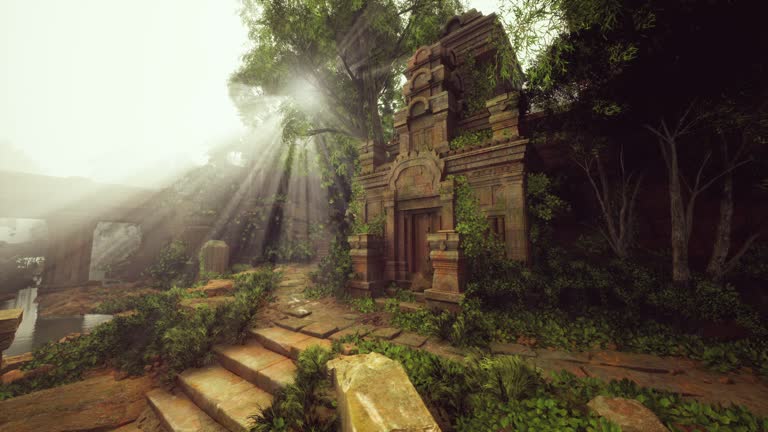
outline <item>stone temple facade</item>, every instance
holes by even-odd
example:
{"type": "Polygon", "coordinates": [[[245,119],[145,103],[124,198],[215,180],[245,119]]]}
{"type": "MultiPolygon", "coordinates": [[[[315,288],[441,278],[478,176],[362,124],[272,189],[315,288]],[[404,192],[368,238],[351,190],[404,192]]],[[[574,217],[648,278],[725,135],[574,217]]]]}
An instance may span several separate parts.
{"type": "Polygon", "coordinates": [[[497,84],[482,93],[476,89],[487,83],[478,82],[476,70],[487,70],[499,77],[495,62],[501,48],[509,49],[508,40],[495,14],[485,16],[473,10],[453,18],[445,26],[442,37],[435,44],[418,49],[408,61],[403,92],[407,107],[395,114],[395,138],[384,146],[363,143],[360,153],[362,172],[357,179],[365,189],[362,216],[366,222],[384,219],[384,236],[365,234],[349,237],[355,274],[348,287],[354,296],[376,296],[393,284],[421,292],[430,306],[453,308],[462,298],[466,275],[460,235],[456,232],[455,207],[456,175],[465,177],[489,220],[494,235],[504,240],[508,258],[525,261],[528,257],[528,246],[524,186],[527,140],[519,136],[519,89],[509,80],[496,79],[497,84]],[[479,131],[487,138],[463,148],[452,150],[449,142],[456,137],[479,131]]]}

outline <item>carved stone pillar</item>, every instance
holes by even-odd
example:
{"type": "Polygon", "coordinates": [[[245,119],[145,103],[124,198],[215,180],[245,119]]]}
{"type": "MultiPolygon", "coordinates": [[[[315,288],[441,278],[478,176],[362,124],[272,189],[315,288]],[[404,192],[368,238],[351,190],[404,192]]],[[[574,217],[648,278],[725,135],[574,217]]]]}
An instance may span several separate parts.
{"type": "Polygon", "coordinates": [[[464,296],[463,292],[466,282],[466,269],[465,260],[461,246],[461,235],[453,230],[443,230],[426,235],[430,250],[430,257],[434,271],[433,276],[432,288],[425,291],[425,298],[428,306],[457,311],[464,296]]]}
{"type": "Polygon", "coordinates": [[[506,254],[509,259],[525,262],[529,260],[529,246],[527,224],[527,217],[524,180],[522,177],[509,182],[506,187],[507,195],[506,200],[509,204],[506,210],[506,218],[508,223],[505,229],[505,234],[506,254]]]}
{"type": "Polygon", "coordinates": [[[351,296],[355,297],[375,297],[379,295],[383,289],[385,284],[383,277],[383,259],[382,255],[383,243],[381,237],[369,234],[360,234],[347,237],[351,248],[350,253],[352,261],[354,276],[348,283],[348,289],[351,296]]]}
{"type": "Polygon", "coordinates": [[[387,191],[384,196],[385,228],[384,248],[385,254],[385,265],[384,278],[388,281],[393,281],[397,279],[397,261],[396,263],[398,242],[397,237],[397,230],[398,226],[396,214],[395,191],[387,191]]]}
{"type": "Polygon", "coordinates": [[[519,122],[519,93],[505,93],[491,99],[486,102],[486,106],[490,113],[489,121],[493,132],[493,139],[507,139],[519,136],[518,124],[519,122]]]}
{"type": "Polygon", "coordinates": [[[455,179],[450,178],[440,183],[440,200],[441,206],[440,210],[441,222],[441,230],[455,230],[455,179]]]}

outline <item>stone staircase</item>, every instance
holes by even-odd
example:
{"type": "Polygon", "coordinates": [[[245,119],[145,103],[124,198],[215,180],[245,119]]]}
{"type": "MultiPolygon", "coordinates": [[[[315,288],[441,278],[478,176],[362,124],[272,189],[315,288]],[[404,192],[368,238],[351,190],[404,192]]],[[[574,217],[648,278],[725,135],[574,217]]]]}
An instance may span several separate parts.
{"type": "Polygon", "coordinates": [[[246,344],[214,347],[217,363],[203,368],[186,370],[178,376],[178,387],[172,391],[156,389],[147,393],[147,400],[168,432],[244,432],[249,430],[252,423],[251,416],[270,406],[275,392],[294,381],[296,373],[295,361],[301,351],[312,345],[319,345],[330,349],[331,341],[277,327],[250,330],[246,344]]]}

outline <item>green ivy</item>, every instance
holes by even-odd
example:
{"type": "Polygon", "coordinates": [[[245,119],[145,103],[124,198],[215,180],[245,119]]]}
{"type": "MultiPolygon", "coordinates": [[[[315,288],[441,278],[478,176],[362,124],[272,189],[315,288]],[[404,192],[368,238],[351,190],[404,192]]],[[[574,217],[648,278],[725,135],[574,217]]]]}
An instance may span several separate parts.
{"type": "Polygon", "coordinates": [[[185,267],[190,258],[186,252],[186,246],[184,242],[176,240],[163,247],[154,263],[145,271],[153,280],[157,288],[168,289],[175,285],[185,285],[189,282],[185,274],[185,267]]]}
{"type": "Polygon", "coordinates": [[[472,132],[466,132],[452,139],[449,143],[449,148],[452,150],[456,150],[471,147],[482,143],[492,138],[493,134],[491,129],[487,128],[472,132]]]}
{"type": "Polygon", "coordinates": [[[51,372],[14,383],[0,386],[0,395],[6,398],[60,385],[80,379],[84,372],[95,367],[111,365],[132,374],[143,374],[146,366],[160,363],[168,380],[186,368],[202,366],[211,360],[211,348],[218,343],[234,343],[242,341],[248,328],[253,324],[257,313],[267,299],[266,295],[274,288],[280,275],[267,268],[259,271],[240,275],[235,279],[235,300],[214,308],[204,307],[191,309],[180,306],[187,293],[183,289],[175,288],[161,293],[146,295],[131,301],[131,307],[136,313],[126,316],[116,316],[112,320],[97,327],[90,333],[62,343],[48,343],[34,352],[32,361],[23,367],[29,370],[45,365],[53,365],[51,372]]]}

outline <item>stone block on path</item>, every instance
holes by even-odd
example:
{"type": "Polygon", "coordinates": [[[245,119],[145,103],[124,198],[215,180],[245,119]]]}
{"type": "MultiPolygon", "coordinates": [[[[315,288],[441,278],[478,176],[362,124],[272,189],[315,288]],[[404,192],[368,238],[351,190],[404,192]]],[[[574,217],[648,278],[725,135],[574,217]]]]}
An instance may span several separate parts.
{"type": "Polygon", "coordinates": [[[401,329],[388,327],[383,327],[375,330],[371,333],[372,337],[380,339],[391,340],[396,337],[401,333],[401,329]]]}
{"type": "Polygon", "coordinates": [[[660,421],[654,413],[638,401],[630,399],[618,398],[611,398],[602,396],[598,396],[588,403],[590,410],[600,416],[620,426],[623,432],[668,432],[668,430],[660,421]]]}
{"type": "Polygon", "coordinates": [[[286,318],[275,322],[277,326],[293,331],[298,331],[305,327],[310,325],[314,323],[314,321],[300,318],[286,318]]]}
{"type": "Polygon", "coordinates": [[[342,330],[331,335],[328,339],[334,340],[338,340],[346,336],[355,335],[362,337],[368,335],[373,329],[373,327],[368,325],[361,325],[357,326],[353,326],[342,330]]]}
{"type": "Polygon", "coordinates": [[[428,338],[415,333],[406,332],[399,335],[399,336],[392,340],[393,343],[408,346],[414,348],[418,348],[422,346],[428,338]]]}
{"type": "Polygon", "coordinates": [[[332,334],[338,331],[338,327],[336,324],[324,321],[318,321],[302,328],[300,332],[319,338],[326,338],[332,334]]]}
{"type": "Polygon", "coordinates": [[[405,431],[440,432],[439,427],[410,381],[402,366],[397,362],[377,353],[335,358],[327,363],[328,369],[333,373],[341,422],[342,432],[363,431],[405,431]]]}

